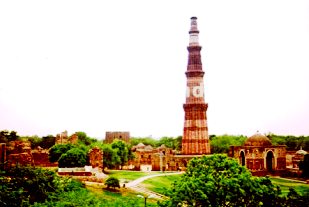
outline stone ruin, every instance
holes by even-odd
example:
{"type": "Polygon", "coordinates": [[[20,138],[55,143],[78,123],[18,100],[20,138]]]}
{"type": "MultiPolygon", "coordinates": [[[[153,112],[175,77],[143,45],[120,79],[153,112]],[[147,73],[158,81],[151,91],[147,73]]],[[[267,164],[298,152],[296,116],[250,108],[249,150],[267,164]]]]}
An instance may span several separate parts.
{"type": "Polygon", "coordinates": [[[78,135],[76,133],[70,136],[68,136],[68,133],[69,132],[65,131],[61,133],[56,135],[55,144],[66,144],[70,143],[72,144],[76,144],[78,140],[78,135]]]}
{"type": "Polygon", "coordinates": [[[107,132],[106,133],[104,143],[111,143],[116,139],[122,140],[123,141],[128,144],[130,143],[130,132],[123,132],[117,131],[113,132],[109,131],[107,132]]]}
{"type": "Polygon", "coordinates": [[[101,172],[103,169],[103,151],[98,148],[99,147],[94,147],[93,149],[89,150],[88,154],[89,158],[89,164],[93,167],[91,168],[96,168],[100,169],[101,172]]]}
{"type": "Polygon", "coordinates": [[[90,166],[79,167],[67,168],[58,168],[58,175],[65,176],[71,176],[83,182],[85,181],[96,182],[100,182],[102,183],[106,177],[106,176],[103,172],[103,151],[96,147],[92,148],[94,149],[90,149],[88,153],[89,161],[90,166]]]}
{"type": "Polygon", "coordinates": [[[9,142],[7,147],[6,148],[7,166],[10,167],[18,165],[30,165],[34,166],[34,160],[31,151],[31,143],[28,141],[12,141],[10,142],[9,142]]]}

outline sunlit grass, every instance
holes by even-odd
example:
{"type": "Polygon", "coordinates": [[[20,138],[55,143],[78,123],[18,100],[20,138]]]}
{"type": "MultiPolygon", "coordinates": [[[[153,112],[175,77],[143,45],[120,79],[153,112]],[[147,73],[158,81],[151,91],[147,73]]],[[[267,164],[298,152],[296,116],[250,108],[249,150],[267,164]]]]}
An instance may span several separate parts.
{"type": "Polygon", "coordinates": [[[281,190],[284,195],[288,194],[289,190],[289,188],[294,188],[298,193],[302,194],[306,192],[309,192],[309,185],[304,183],[302,183],[298,181],[287,180],[282,178],[277,178],[271,177],[270,180],[271,180],[273,184],[280,186],[281,190]]]}
{"type": "Polygon", "coordinates": [[[152,172],[148,172],[134,171],[130,171],[110,170],[105,172],[108,176],[112,176],[117,178],[121,180],[130,181],[137,179],[141,177],[148,176],[146,175],[160,174],[161,172],[156,171],[152,172]]]}
{"type": "Polygon", "coordinates": [[[165,194],[166,189],[169,189],[174,181],[179,180],[181,176],[181,174],[178,174],[174,175],[169,175],[157,177],[151,178],[144,181],[143,184],[146,188],[150,190],[161,194],[165,194]]]}
{"type": "MultiPolygon", "coordinates": [[[[122,206],[128,204],[128,206],[132,206],[132,202],[136,207],[144,207],[144,199],[138,197],[139,193],[125,188],[121,188],[116,190],[110,191],[105,189],[100,186],[94,187],[96,186],[89,186],[86,188],[96,195],[96,197],[100,199],[100,200],[104,200],[104,204],[103,206],[113,207],[114,206],[122,206]]],[[[157,200],[155,199],[149,199],[151,198],[147,199],[147,206],[152,207],[157,207],[157,200]]]]}
{"type": "MultiPolygon", "coordinates": [[[[158,193],[163,194],[167,190],[165,189],[169,189],[174,181],[179,180],[181,175],[172,175],[168,176],[163,176],[151,178],[143,182],[143,185],[150,190],[158,193]]],[[[309,184],[302,183],[298,181],[288,180],[281,178],[273,178],[273,177],[269,179],[273,182],[272,183],[279,186],[281,190],[283,195],[287,195],[289,191],[289,188],[294,188],[298,193],[303,194],[306,192],[309,192],[309,184]]]]}

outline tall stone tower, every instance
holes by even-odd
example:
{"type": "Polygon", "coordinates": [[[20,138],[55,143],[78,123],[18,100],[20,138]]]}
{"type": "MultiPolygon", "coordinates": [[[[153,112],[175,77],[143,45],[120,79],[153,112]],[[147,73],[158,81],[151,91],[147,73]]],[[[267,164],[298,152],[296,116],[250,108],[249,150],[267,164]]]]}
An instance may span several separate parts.
{"type": "Polygon", "coordinates": [[[199,31],[197,27],[197,18],[192,16],[191,21],[191,25],[189,33],[190,38],[189,41],[189,45],[187,48],[189,53],[188,58],[188,62],[186,74],[187,80],[187,86],[186,101],[183,106],[185,113],[184,130],[182,142],[182,155],[195,155],[210,154],[210,147],[208,133],[207,118],[206,113],[208,105],[204,99],[204,87],[203,80],[204,72],[202,68],[201,57],[200,52],[202,47],[199,44],[199,38],[198,40],[199,31]]]}

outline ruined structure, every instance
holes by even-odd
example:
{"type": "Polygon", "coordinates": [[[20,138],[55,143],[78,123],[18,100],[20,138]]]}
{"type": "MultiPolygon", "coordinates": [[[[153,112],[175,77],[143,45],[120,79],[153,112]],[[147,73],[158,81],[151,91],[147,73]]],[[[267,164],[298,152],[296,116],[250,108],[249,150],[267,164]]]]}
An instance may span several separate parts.
{"type": "Polygon", "coordinates": [[[237,159],[241,165],[246,166],[250,170],[253,175],[263,176],[269,173],[275,174],[279,174],[286,170],[286,145],[280,145],[274,146],[268,138],[260,133],[257,133],[249,138],[248,137],[243,146],[231,146],[229,152],[229,156],[237,159]]]}
{"type": "Polygon", "coordinates": [[[199,31],[197,27],[197,18],[192,16],[191,21],[191,27],[189,33],[190,37],[189,41],[189,45],[187,48],[189,53],[187,69],[186,73],[187,81],[187,86],[186,101],[183,106],[185,113],[184,129],[183,133],[182,146],[182,155],[197,155],[210,154],[210,147],[208,134],[207,119],[206,113],[208,105],[204,100],[204,85],[203,80],[204,72],[202,68],[202,65],[200,52],[202,47],[199,44],[199,31]]]}
{"type": "Polygon", "coordinates": [[[32,150],[31,152],[33,157],[34,163],[35,166],[48,167],[54,167],[58,166],[58,163],[51,163],[49,160],[49,151],[46,149],[44,149],[39,146],[37,148],[32,150]]]}
{"type": "Polygon", "coordinates": [[[300,150],[296,151],[296,152],[292,158],[292,168],[297,169],[299,169],[299,165],[301,161],[304,161],[304,158],[307,153],[308,155],[307,151],[303,150],[301,146],[300,150]]]}
{"type": "Polygon", "coordinates": [[[99,168],[102,172],[103,168],[103,151],[98,148],[99,147],[94,147],[94,148],[89,150],[88,154],[89,158],[89,163],[92,167],[93,168],[99,168]]]}
{"type": "Polygon", "coordinates": [[[135,159],[133,163],[131,164],[133,165],[135,170],[148,171],[160,171],[173,170],[177,170],[175,161],[174,160],[174,153],[172,149],[168,148],[164,145],[161,146],[157,148],[153,148],[152,146],[148,145],[147,146],[142,143],[137,144],[139,145],[133,146],[131,150],[135,153],[135,159]]]}
{"type": "Polygon", "coordinates": [[[61,133],[56,135],[55,144],[66,144],[70,143],[72,144],[76,144],[78,140],[78,136],[77,134],[73,134],[70,136],[68,136],[68,133],[69,132],[65,131],[61,133]]]}
{"type": "Polygon", "coordinates": [[[111,143],[116,139],[122,140],[123,141],[128,144],[130,143],[130,133],[128,132],[123,132],[117,131],[113,132],[110,131],[106,132],[104,143],[111,143]]]}
{"type": "Polygon", "coordinates": [[[4,143],[0,143],[0,170],[3,170],[4,168],[5,162],[6,164],[6,144],[4,143]]]}
{"type": "Polygon", "coordinates": [[[7,148],[6,146],[6,154],[7,160],[6,166],[9,167],[15,166],[18,165],[34,165],[34,162],[33,157],[31,151],[31,143],[28,141],[11,141],[8,144],[7,148]]]}

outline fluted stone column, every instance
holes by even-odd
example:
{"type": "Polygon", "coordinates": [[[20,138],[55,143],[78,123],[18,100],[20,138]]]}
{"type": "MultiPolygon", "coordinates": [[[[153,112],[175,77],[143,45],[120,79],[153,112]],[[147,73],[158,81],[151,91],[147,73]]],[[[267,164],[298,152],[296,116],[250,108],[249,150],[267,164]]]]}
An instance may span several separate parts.
{"type": "Polygon", "coordinates": [[[189,53],[188,58],[188,62],[186,74],[187,80],[187,86],[186,101],[183,107],[185,112],[184,129],[182,143],[182,154],[187,155],[195,155],[210,154],[210,146],[209,141],[207,121],[207,117],[206,113],[208,105],[204,99],[204,86],[203,82],[204,72],[202,68],[202,65],[200,52],[202,47],[199,44],[198,36],[199,32],[197,26],[197,18],[192,16],[191,21],[191,25],[189,33],[190,37],[189,41],[189,45],[187,48],[189,53]]]}

